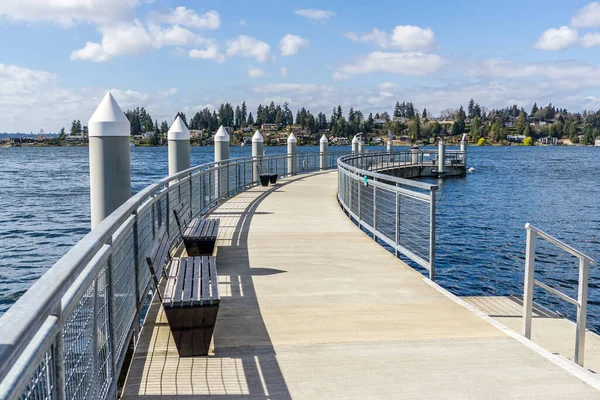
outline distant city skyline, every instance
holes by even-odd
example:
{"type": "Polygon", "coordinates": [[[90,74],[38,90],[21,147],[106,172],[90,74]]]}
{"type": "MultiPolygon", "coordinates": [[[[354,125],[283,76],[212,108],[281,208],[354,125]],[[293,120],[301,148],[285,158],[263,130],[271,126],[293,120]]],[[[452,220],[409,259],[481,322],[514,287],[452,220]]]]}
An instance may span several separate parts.
{"type": "Polygon", "coordinates": [[[356,1],[307,1],[277,2],[162,0],[72,0],[63,3],[44,0],[4,0],[0,1],[0,117],[0,132],[56,132],[62,127],[68,129],[73,118],[86,123],[105,93],[110,90],[122,108],[144,107],[157,119],[171,121],[179,110],[191,117],[202,108],[218,108],[221,103],[246,104],[253,113],[258,104],[288,102],[293,110],[303,107],[330,115],[333,107],[341,103],[345,114],[352,107],[364,113],[392,111],[396,101],[408,101],[436,116],[442,109],[464,107],[471,98],[490,109],[518,105],[529,111],[535,101],[541,106],[550,103],[573,112],[600,109],[600,5],[599,1],[505,1],[494,6],[477,1],[424,1],[407,4],[385,0],[375,3],[356,1]]]}

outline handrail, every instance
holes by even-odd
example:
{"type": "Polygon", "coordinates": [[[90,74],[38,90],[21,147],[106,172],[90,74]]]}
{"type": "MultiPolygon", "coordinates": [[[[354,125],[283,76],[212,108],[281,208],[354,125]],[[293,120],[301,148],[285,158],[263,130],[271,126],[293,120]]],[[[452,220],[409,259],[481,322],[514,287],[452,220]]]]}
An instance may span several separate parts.
{"type": "Polygon", "coordinates": [[[335,167],[339,153],[331,152],[322,168],[322,153],[301,153],[239,158],[203,164],[162,179],[144,189],[129,199],[83,238],[30,287],[23,295],[0,319],[0,398],[33,397],[47,398],[55,396],[62,398],[112,397],[116,390],[116,382],[130,338],[139,331],[141,314],[150,287],[151,279],[142,261],[146,251],[152,246],[157,228],[165,223],[173,238],[174,223],[170,215],[178,202],[189,202],[195,215],[202,215],[217,206],[222,201],[259,183],[255,168],[268,168],[283,177],[295,173],[307,173],[335,167]],[[53,340],[48,341],[45,329],[50,320],[58,324],[53,340]],[[84,385],[72,383],[82,375],[87,377],[84,385]],[[99,368],[105,368],[103,381],[98,378],[99,368]],[[66,365],[65,358],[76,356],[77,360],[66,365]]]}
{"type": "Polygon", "coordinates": [[[585,340],[588,294],[589,267],[595,261],[581,252],[528,223],[525,226],[527,232],[526,247],[525,272],[523,307],[523,335],[529,339],[531,339],[534,286],[537,286],[567,302],[577,307],[576,335],[575,344],[574,362],[582,366],[584,362],[585,340]],[[574,299],[544,283],[534,279],[535,265],[536,243],[537,237],[544,239],[561,249],[573,255],[579,259],[578,299],[574,299]]]}
{"type": "Polygon", "coordinates": [[[345,213],[362,228],[372,234],[374,240],[380,240],[394,249],[397,256],[401,254],[428,270],[430,279],[435,279],[435,226],[436,192],[439,186],[397,177],[373,171],[369,169],[382,164],[384,169],[400,165],[409,167],[421,165],[419,161],[423,157],[410,151],[398,151],[400,152],[356,154],[341,157],[338,161],[338,200],[345,213]]]}

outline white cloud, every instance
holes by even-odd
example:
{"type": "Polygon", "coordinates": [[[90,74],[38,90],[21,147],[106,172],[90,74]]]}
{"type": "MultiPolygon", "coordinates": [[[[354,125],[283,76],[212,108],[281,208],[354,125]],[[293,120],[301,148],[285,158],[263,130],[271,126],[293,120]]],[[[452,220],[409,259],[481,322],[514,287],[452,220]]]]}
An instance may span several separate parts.
{"type": "Polygon", "coordinates": [[[158,23],[184,26],[189,28],[213,30],[218,29],[221,25],[221,19],[219,13],[213,10],[207,12],[203,14],[199,15],[193,10],[188,9],[182,5],[173,9],[162,12],[153,11],[149,13],[149,20],[158,23]]]}
{"type": "Polygon", "coordinates": [[[266,78],[270,76],[263,70],[263,69],[255,67],[249,67],[248,70],[248,76],[252,79],[262,78],[266,78]]]}
{"type": "Polygon", "coordinates": [[[206,40],[185,28],[176,25],[169,27],[162,27],[152,24],[147,27],[136,20],[131,23],[124,23],[113,26],[102,26],[98,28],[103,37],[101,43],[89,42],[81,49],[73,51],[71,55],[71,60],[87,60],[97,62],[103,62],[115,57],[137,55],[166,46],[188,46],[206,42],[206,40]]]}
{"type": "Polygon", "coordinates": [[[567,26],[562,26],[557,29],[551,28],[542,33],[538,41],[532,46],[538,49],[556,51],[565,49],[578,43],[579,39],[577,30],[567,26]]]}
{"type": "Polygon", "coordinates": [[[334,80],[340,80],[347,79],[354,75],[382,72],[393,73],[411,76],[425,76],[437,71],[444,64],[444,60],[438,55],[419,52],[406,52],[400,53],[376,51],[358,59],[352,64],[344,65],[332,74],[334,80]]]}
{"type": "Polygon", "coordinates": [[[281,39],[280,43],[281,55],[284,56],[289,56],[294,55],[298,53],[302,47],[308,47],[309,41],[297,35],[287,34],[281,39]]]}
{"type": "Polygon", "coordinates": [[[270,46],[266,43],[259,40],[253,37],[245,35],[240,35],[235,39],[227,42],[227,54],[230,56],[238,56],[250,58],[254,58],[260,62],[266,62],[270,57],[270,46]]]}
{"type": "Polygon", "coordinates": [[[600,2],[591,2],[583,8],[578,11],[571,19],[571,25],[578,28],[591,27],[595,27],[600,26],[600,2]]]}
{"type": "Polygon", "coordinates": [[[302,9],[294,11],[296,14],[312,20],[319,21],[325,21],[337,15],[333,11],[316,9],[302,9]]]}
{"type": "Polygon", "coordinates": [[[286,77],[288,76],[288,72],[287,67],[281,67],[280,70],[281,76],[285,78],[286,77]]]}
{"type": "Polygon", "coordinates": [[[205,109],[209,109],[211,111],[215,111],[216,109],[214,105],[209,103],[207,104],[203,104],[192,107],[191,109],[197,112],[205,109]]]}
{"type": "Polygon", "coordinates": [[[175,95],[179,92],[178,89],[174,88],[173,88],[166,90],[162,90],[158,92],[158,95],[161,97],[170,97],[175,95]]]}
{"type": "Polygon", "coordinates": [[[487,60],[474,66],[470,71],[473,76],[483,76],[496,79],[503,78],[523,80],[531,78],[546,79],[551,82],[554,87],[559,90],[575,90],[593,87],[600,87],[600,67],[594,65],[573,61],[562,61],[547,63],[525,63],[506,60],[487,60]]]}
{"type": "Polygon", "coordinates": [[[121,22],[133,19],[136,5],[141,2],[138,0],[24,0],[0,0],[0,16],[12,21],[45,21],[55,23],[68,27],[80,22],[103,24],[121,22]]]}
{"type": "Polygon", "coordinates": [[[435,48],[435,33],[429,28],[424,29],[417,26],[407,25],[399,25],[394,28],[391,34],[375,28],[369,33],[362,35],[352,32],[345,34],[347,38],[356,42],[371,42],[383,49],[394,48],[398,48],[409,51],[418,50],[429,50],[435,48]]]}
{"type": "Polygon", "coordinates": [[[587,48],[600,46],[600,33],[597,32],[591,33],[592,32],[584,34],[582,38],[581,36],[580,44],[582,47],[587,48]]]}
{"type": "Polygon", "coordinates": [[[219,53],[217,45],[211,42],[207,45],[206,49],[193,49],[188,52],[189,56],[193,58],[203,59],[207,60],[211,59],[221,63],[225,61],[225,57],[223,54],[219,53]]]}
{"type": "Polygon", "coordinates": [[[243,27],[247,25],[247,21],[242,19],[242,20],[239,21],[239,25],[243,27]]]}

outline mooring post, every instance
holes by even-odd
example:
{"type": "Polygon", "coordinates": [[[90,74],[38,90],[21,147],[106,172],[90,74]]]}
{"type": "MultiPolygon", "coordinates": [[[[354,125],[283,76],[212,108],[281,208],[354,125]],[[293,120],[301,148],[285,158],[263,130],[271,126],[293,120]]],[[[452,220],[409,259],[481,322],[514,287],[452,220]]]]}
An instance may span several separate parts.
{"type": "Polygon", "coordinates": [[[389,130],[388,132],[387,149],[388,154],[393,152],[393,136],[391,132],[389,130]]]}
{"type": "Polygon", "coordinates": [[[416,146],[412,146],[410,151],[411,153],[411,165],[413,165],[414,166],[419,164],[419,147],[415,145],[416,146]]]}
{"type": "Polygon", "coordinates": [[[445,142],[443,138],[440,138],[438,145],[438,174],[445,174],[446,170],[445,169],[446,156],[445,147],[445,142]]]}
{"type": "Polygon", "coordinates": [[[323,134],[320,140],[320,169],[323,170],[327,170],[328,168],[328,140],[325,134],[323,134]]]}
{"type": "Polygon", "coordinates": [[[89,136],[90,188],[91,220],[92,229],[119,207],[131,197],[131,171],[130,138],[130,123],[125,115],[111,94],[107,93],[88,122],[89,136]]]}
{"type": "Polygon", "coordinates": [[[364,152],[364,140],[361,136],[359,139],[358,150],[359,154],[363,154],[364,152]]]}
{"type": "Polygon", "coordinates": [[[352,141],[352,154],[358,154],[359,152],[359,142],[358,135],[355,135],[352,141]]]}
{"type": "Polygon", "coordinates": [[[252,138],[252,145],[253,167],[253,182],[258,182],[261,173],[262,163],[262,159],[264,152],[264,139],[260,131],[257,129],[252,138]]]}
{"type": "Polygon", "coordinates": [[[467,161],[466,141],[466,134],[463,134],[462,141],[461,139],[460,146],[460,151],[463,152],[462,157],[463,165],[464,163],[465,167],[466,169],[467,161]]]}
{"type": "Polygon", "coordinates": [[[226,129],[222,125],[214,136],[214,161],[218,163],[219,168],[217,171],[215,179],[217,197],[220,197],[224,195],[228,192],[228,169],[226,163],[221,162],[230,159],[230,137],[226,129]]]}
{"type": "Polygon", "coordinates": [[[171,126],[168,132],[168,161],[169,175],[173,175],[179,172],[184,171],[190,168],[190,134],[189,130],[181,118],[178,115],[177,117],[171,126]]]}
{"type": "Polygon", "coordinates": [[[291,132],[287,140],[288,164],[288,175],[295,175],[297,171],[296,172],[297,156],[297,140],[294,134],[291,132]]]}

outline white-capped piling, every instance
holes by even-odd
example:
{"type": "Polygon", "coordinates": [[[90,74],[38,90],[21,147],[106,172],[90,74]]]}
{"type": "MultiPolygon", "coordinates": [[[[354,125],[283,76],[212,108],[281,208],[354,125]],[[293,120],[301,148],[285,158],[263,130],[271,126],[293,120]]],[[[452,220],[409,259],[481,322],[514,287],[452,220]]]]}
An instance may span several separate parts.
{"type": "Polygon", "coordinates": [[[358,150],[359,154],[363,154],[364,152],[364,146],[365,144],[363,139],[361,137],[359,140],[359,145],[358,150]]]}
{"type": "Polygon", "coordinates": [[[258,182],[260,178],[259,177],[261,173],[262,165],[262,159],[264,152],[264,139],[260,131],[257,129],[252,138],[252,145],[253,167],[253,181],[258,182]]]}
{"type": "Polygon", "coordinates": [[[359,152],[359,144],[360,142],[357,135],[356,134],[352,140],[352,154],[358,154],[359,152]]]}
{"type": "Polygon", "coordinates": [[[230,159],[230,138],[229,134],[225,128],[222,125],[218,130],[213,139],[214,141],[214,161],[219,163],[220,168],[216,172],[215,180],[216,188],[216,193],[218,193],[219,197],[224,196],[228,190],[228,172],[227,164],[222,161],[230,159]]]}
{"type": "Polygon", "coordinates": [[[325,134],[323,134],[320,140],[320,170],[324,170],[328,169],[328,140],[325,134]]]}
{"type": "Polygon", "coordinates": [[[389,130],[388,132],[387,147],[387,151],[388,153],[392,153],[393,151],[393,136],[391,132],[389,130]]]}
{"type": "Polygon", "coordinates": [[[295,175],[297,171],[296,172],[297,158],[297,140],[294,134],[291,132],[287,140],[288,167],[288,173],[291,175],[295,175]]]}
{"type": "Polygon", "coordinates": [[[463,152],[462,157],[463,164],[464,164],[466,168],[467,160],[466,141],[466,134],[463,134],[462,141],[461,139],[460,146],[460,151],[463,152]]]}
{"type": "Polygon", "coordinates": [[[189,130],[179,115],[177,117],[171,126],[168,132],[168,161],[169,175],[172,175],[190,168],[190,134],[189,130]]]}
{"type": "Polygon", "coordinates": [[[413,146],[412,146],[410,150],[411,154],[411,164],[414,165],[418,165],[419,161],[419,147],[415,145],[413,146]]]}
{"type": "Polygon", "coordinates": [[[90,188],[91,220],[92,229],[96,226],[131,197],[131,171],[130,138],[130,123],[125,115],[111,94],[107,93],[88,122],[89,136],[90,188]]]}
{"type": "Polygon", "coordinates": [[[438,145],[438,174],[445,174],[446,153],[445,150],[445,142],[443,138],[440,138],[438,145]]]}

